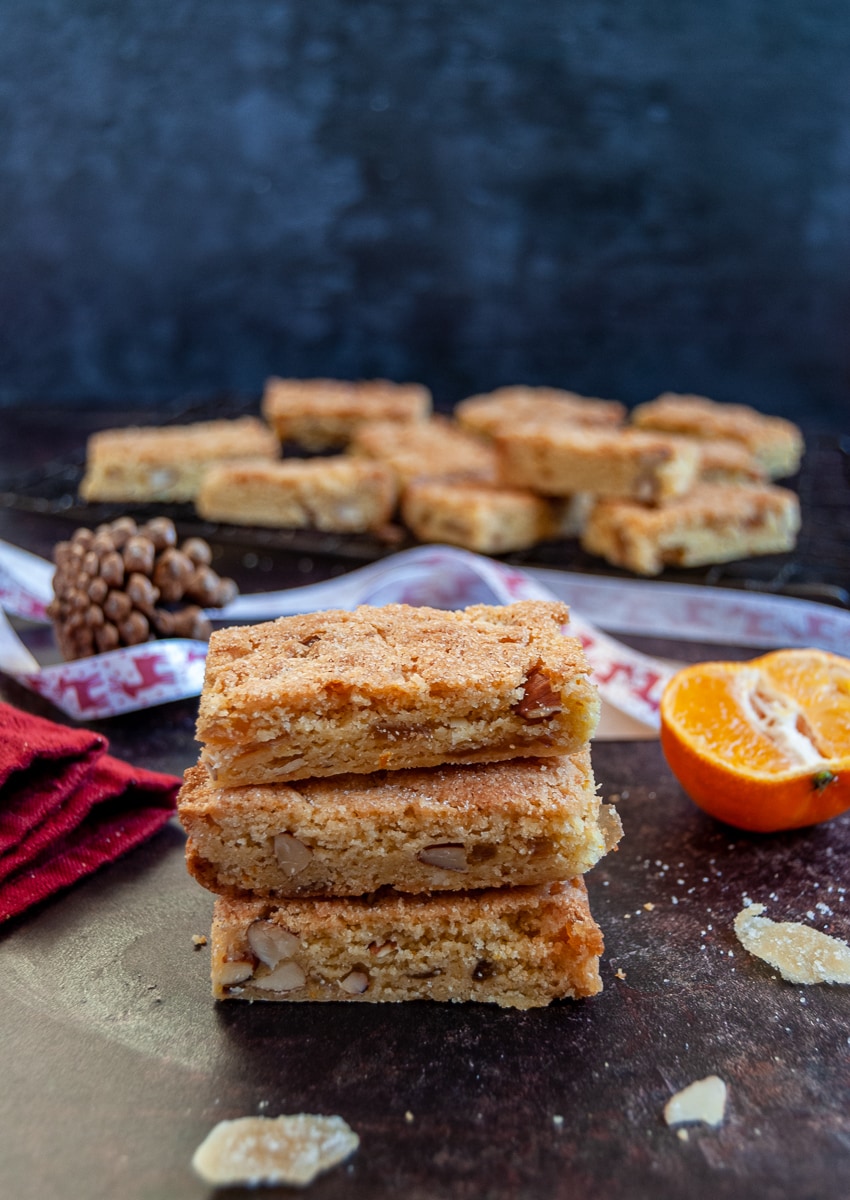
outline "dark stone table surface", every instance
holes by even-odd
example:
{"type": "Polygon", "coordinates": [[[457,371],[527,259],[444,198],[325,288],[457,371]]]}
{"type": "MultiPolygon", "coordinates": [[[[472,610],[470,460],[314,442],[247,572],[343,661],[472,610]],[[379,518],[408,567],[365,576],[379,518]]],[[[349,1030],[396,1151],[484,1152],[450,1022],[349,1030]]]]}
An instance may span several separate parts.
{"type": "MultiPolygon", "coordinates": [[[[207,947],[194,948],[193,935],[209,929],[212,899],[185,874],[182,833],[174,823],[138,850],[0,930],[0,1026],[3,1050],[0,1126],[1,1193],[22,1200],[66,1197],[188,1200],[210,1192],[190,1171],[190,1156],[212,1125],[224,1117],[306,1111],[340,1114],[359,1132],[362,1146],[350,1163],[317,1180],[308,1193],[314,1197],[507,1200],[550,1197],[805,1200],[850,1194],[850,992],[838,987],[793,987],[740,947],[731,926],[746,897],[767,904],[769,916],[799,920],[850,938],[850,815],[815,829],[759,838],[723,827],[693,807],[667,769],[657,742],[599,742],[592,753],[602,795],[618,804],[625,831],[623,842],[588,878],[592,908],[606,938],[601,996],[524,1013],[480,1005],[215,1004],[209,996],[207,947]],[[673,1091],[713,1072],[730,1088],[726,1120],[719,1129],[692,1128],[685,1140],[665,1125],[661,1111],[673,1091]]],[[[115,754],[148,767],[178,773],[195,760],[193,700],[101,723],[115,754]]],[[[44,461],[80,440],[87,418],[44,424],[44,413],[18,414],[0,438],[0,472],[44,461]]],[[[44,554],[68,528],[59,517],[0,509],[0,537],[44,554]]],[[[279,553],[265,572],[266,587],[309,582],[345,568],[338,560],[279,553]]],[[[9,680],[0,676],[0,698],[61,721],[62,717],[9,680]]],[[[258,590],[257,577],[230,551],[228,565],[246,590],[258,590]]],[[[675,656],[717,657],[716,647],[655,645],[675,656]]]]}

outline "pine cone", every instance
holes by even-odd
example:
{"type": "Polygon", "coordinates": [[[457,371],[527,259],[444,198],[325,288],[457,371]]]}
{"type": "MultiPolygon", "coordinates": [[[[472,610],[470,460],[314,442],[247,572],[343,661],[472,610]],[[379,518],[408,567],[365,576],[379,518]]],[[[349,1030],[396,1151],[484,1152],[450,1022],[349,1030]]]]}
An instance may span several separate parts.
{"type": "Polygon", "coordinates": [[[127,516],[93,530],[79,528],[68,541],[58,543],[54,550],[54,598],[48,608],[63,659],[74,660],[120,647],[134,645],[159,637],[188,637],[207,641],[211,627],[202,610],[227,605],[239,591],[232,580],[220,578],[211,568],[212,554],[209,545],[200,538],[188,538],[178,549],[176,530],[170,519],[157,517],[140,526],[127,516]]]}

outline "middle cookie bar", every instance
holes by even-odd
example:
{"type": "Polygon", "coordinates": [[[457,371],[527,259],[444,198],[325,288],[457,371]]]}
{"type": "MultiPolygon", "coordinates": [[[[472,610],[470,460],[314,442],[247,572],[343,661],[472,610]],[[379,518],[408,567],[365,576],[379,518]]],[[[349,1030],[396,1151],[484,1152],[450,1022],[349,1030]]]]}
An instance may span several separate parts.
{"type": "Polygon", "coordinates": [[[561,602],[523,601],[505,606],[474,606],[458,612],[398,604],[314,613],[212,633],[196,731],[204,746],[200,760],[220,787],[456,763],[473,763],[574,753],[590,739],[599,718],[599,698],[579,641],[561,633],[570,612],[561,602]]]}
{"type": "Polygon", "coordinates": [[[178,802],[180,820],[188,834],[186,854],[189,871],[202,885],[217,893],[278,898],[305,896],[357,896],[389,885],[402,892],[448,891],[546,883],[584,874],[618,841],[621,829],[615,809],[599,804],[588,747],[573,756],[392,772],[236,788],[216,788],[203,766],[189,769],[178,802]]]}

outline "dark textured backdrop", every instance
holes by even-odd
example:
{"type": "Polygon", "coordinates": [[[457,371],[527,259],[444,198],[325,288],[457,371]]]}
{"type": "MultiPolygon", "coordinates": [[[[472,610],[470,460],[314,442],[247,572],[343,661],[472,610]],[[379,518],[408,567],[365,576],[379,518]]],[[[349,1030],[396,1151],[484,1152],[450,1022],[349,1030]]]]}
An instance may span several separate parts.
{"type": "Polygon", "coordinates": [[[0,402],[81,397],[147,401],[228,387],[256,393],[268,372],[421,379],[444,405],[470,392],[513,381],[546,382],[636,402],[667,388],[701,391],[838,426],[850,413],[850,10],[844,0],[716,0],[709,4],[672,0],[455,0],[311,0],[307,3],[251,0],[0,0],[0,402]]]}

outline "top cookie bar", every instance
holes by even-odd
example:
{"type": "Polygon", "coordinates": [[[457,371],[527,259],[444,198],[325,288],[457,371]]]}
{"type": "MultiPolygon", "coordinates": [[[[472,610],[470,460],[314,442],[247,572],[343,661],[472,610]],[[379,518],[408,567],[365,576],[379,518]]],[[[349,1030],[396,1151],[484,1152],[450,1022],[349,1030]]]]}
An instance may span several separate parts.
{"type": "Polygon", "coordinates": [[[671,393],[664,393],[652,401],[637,406],[632,413],[633,422],[638,428],[680,434],[705,439],[728,438],[743,444],[757,459],[770,478],[782,478],[793,474],[798,470],[804,447],[802,432],[796,425],[783,418],[765,415],[748,406],[718,402],[702,396],[671,393]]]}
{"type": "Polygon", "coordinates": [[[366,421],[381,420],[403,423],[423,421],[430,415],[432,403],[430,390],[420,384],[400,384],[384,380],[351,382],[326,379],[284,379],[273,377],[267,381],[262,402],[262,413],[281,441],[294,441],[309,450],[320,451],[347,445],[354,431],[366,421]]]}
{"type": "Polygon", "coordinates": [[[214,632],[210,644],[196,733],[204,746],[201,759],[218,785],[231,786],[373,771],[573,753],[591,737],[598,719],[600,702],[579,642],[561,633],[569,608],[559,602],[525,601],[502,607],[480,605],[452,612],[400,604],[316,613],[214,632]]]}

